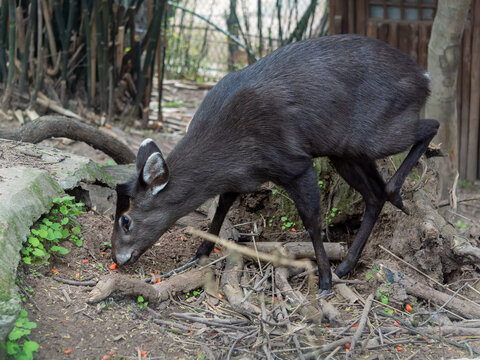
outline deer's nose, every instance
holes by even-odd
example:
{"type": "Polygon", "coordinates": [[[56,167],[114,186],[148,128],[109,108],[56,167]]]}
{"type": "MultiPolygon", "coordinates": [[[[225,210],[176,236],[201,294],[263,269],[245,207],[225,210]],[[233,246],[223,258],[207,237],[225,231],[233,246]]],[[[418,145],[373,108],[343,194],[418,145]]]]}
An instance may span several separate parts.
{"type": "Polygon", "coordinates": [[[132,254],[130,253],[125,254],[119,253],[121,254],[114,254],[113,257],[113,261],[119,265],[122,265],[128,262],[131,258],[132,254]]]}

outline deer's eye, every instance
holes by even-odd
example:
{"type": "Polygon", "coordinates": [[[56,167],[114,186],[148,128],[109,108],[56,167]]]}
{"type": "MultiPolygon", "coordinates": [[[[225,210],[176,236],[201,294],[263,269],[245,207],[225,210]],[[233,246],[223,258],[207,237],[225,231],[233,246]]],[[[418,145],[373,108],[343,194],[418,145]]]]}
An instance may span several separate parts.
{"type": "Polygon", "coordinates": [[[122,215],[120,218],[120,224],[122,228],[126,231],[129,231],[131,227],[132,223],[132,222],[131,218],[127,215],[122,215]]]}

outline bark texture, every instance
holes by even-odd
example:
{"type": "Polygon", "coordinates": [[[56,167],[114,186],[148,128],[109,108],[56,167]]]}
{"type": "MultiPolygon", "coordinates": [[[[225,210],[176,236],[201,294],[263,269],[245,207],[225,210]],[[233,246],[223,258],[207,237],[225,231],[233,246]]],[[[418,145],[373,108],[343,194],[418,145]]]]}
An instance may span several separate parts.
{"type": "Polygon", "coordinates": [[[425,109],[425,117],[435,119],[440,122],[440,129],[434,141],[441,144],[448,156],[439,160],[440,184],[440,196],[445,199],[451,186],[458,168],[458,141],[456,95],[458,70],[460,62],[460,49],[462,36],[472,0],[461,0],[455,1],[439,0],[437,12],[434,20],[429,44],[428,59],[428,69],[432,82],[432,92],[425,109]]]}

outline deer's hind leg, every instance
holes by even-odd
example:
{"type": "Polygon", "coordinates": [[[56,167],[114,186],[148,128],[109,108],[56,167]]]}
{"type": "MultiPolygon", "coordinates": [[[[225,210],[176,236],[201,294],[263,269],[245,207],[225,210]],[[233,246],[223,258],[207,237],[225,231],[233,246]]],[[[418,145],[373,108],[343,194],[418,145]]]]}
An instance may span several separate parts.
{"type": "Polygon", "coordinates": [[[397,171],[388,182],[385,188],[388,200],[394,199],[400,196],[399,193],[402,186],[406,178],[421,156],[426,150],[430,142],[437,133],[439,124],[438,120],[428,119],[422,119],[424,120],[419,120],[417,137],[417,141],[413,146],[405,159],[397,171]]]}
{"type": "Polygon", "coordinates": [[[346,181],[351,186],[362,195],[365,203],[365,213],[360,228],[346,257],[334,272],[340,277],[344,276],[354,268],[359,259],[361,254],[386,200],[385,183],[379,173],[373,160],[357,161],[335,157],[331,157],[332,162],[338,172],[346,181]]]}

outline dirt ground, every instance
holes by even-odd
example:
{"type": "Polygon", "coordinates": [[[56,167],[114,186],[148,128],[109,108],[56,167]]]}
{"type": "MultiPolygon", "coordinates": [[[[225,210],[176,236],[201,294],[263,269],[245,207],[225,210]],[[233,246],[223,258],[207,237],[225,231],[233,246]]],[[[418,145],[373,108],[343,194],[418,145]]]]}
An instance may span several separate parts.
{"type": "MultiPolygon", "coordinates": [[[[226,300],[208,295],[202,290],[173,296],[167,301],[146,306],[133,297],[123,298],[113,295],[99,304],[86,303],[92,287],[65,284],[60,279],[95,282],[103,276],[116,273],[139,279],[154,279],[191,259],[201,241],[185,233],[183,227],[177,225],[167,233],[134,264],[112,270],[108,269],[112,263],[109,242],[113,220],[90,211],[79,217],[84,240],[82,248],[67,244],[70,254],[55,257],[48,266],[19,267],[19,286],[26,299],[25,307],[31,320],[37,322],[37,328],[33,329],[30,339],[39,343],[41,347],[35,359],[224,359],[235,344],[231,358],[267,358],[261,346],[266,340],[259,335],[254,345],[240,336],[241,332],[235,326],[219,328],[180,319],[170,314],[181,313],[215,314],[220,318],[246,320],[244,316],[234,312],[226,300]]],[[[378,221],[357,267],[347,278],[362,281],[350,287],[363,298],[385,286],[385,280],[375,274],[382,265],[396,264],[403,271],[410,271],[406,265],[397,262],[378,247],[383,244],[392,250],[391,242],[398,241],[412,246],[402,256],[455,290],[467,281],[474,290],[466,290],[464,294],[472,299],[478,300],[480,274],[476,265],[465,265],[452,272],[445,272],[438,263],[443,251],[441,246],[418,243],[421,238],[405,220],[406,216],[387,204],[378,221]],[[394,233],[395,224],[403,223],[403,229],[394,233]]],[[[278,208],[279,195],[272,195],[268,188],[253,197],[244,197],[234,205],[228,217],[240,233],[246,234],[254,231],[253,223],[257,223],[258,241],[307,241],[308,237],[300,222],[291,227],[282,230],[281,212],[278,208]]],[[[443,359],[471,357],[468,351],[420,336],[401,333],[385,335],[385,342],[361,353],[360,357],[366,359],[443,359]]],[[[474,202],[459,207],[451,216],[450,220],[477,247],[480,243],[479,204],[474,202]]],[[[124,139],[134,151],[145,137],[154,137],[166,155],[183,133],[177,128],[168,130],[168,137],[149,132],[110,130],[112,135],[124,139]]],[[[436,311],[438,307],[426,301],[410,296],[400,300],[392,296],[389,300],[397,315],[411,320],[415,316],[405,311],[406,303],[414,307],[416,313],[436,311]]],[[[185,109],[170,111],[176,121],[186,122],[182,112],[190,114],[206,92],[189,90],[188,94],[177,89],[169,89],[170,102],[178,97],[186,104],[185,109]]],[[[102,163],[109,163],[110,159],[103,154],[83,144],[63,139],[43,142],[92,158],[102,163]]],[[[341,313],[345,322],[350,327],[357,323],[363,309],[363,304],[351,304],[335,296],[328,299],[341,313]]],[[[352,241],[359,225],[358,219],[336,225],[328,230],[333,241],[352,241]]],[[[330,343],[340,337],[326,323],[307,326],[315,328],[316,338],[310,341],[317,346],[330,343]]],[[[283,349],[270,354],[270,358],[287,359],[299,358],[293,345],[286,343],[283,349]]],[[[480,347],[476,337],[451,337],[455,341],[468,342],[474,349],[480,347]]],[[[367,326],[397,326],[392,319],[381,318],[367,326]]],[[[291,283],[293,287],[306,293],[305,279],[299,278],[291,283]]],[[[331,356],[335,359],[344,358],[347,350],[342,344],[331,356]]],[[[477,185],[461,187],[462,195],[475,194],[478,190],[477,185]]],[[[254,261],[246,266],[252,278],[259,272],[254,261]]],[[[274,330],[268,330],[275,341],[282,341],[283,335],[274,330]]],[[[216,267],[217,282],[224,269],[220,261],[216,267]]],[[[205,229],[208,223],[200,220],[196,227],[205,229]]],[[[221,257],[222,253],[214,252],[210,260],[221,257]]],[[[425,188],[431,193],[435,191],[426,184],[425,188]]],[[[296,325],[305,326],[299,317],[296,325]]],[[[383,307],[379,300],[374,306],[383,307]]],[[[312,349],[307,347],[303,351],[307,353],[312,349]]]]}

